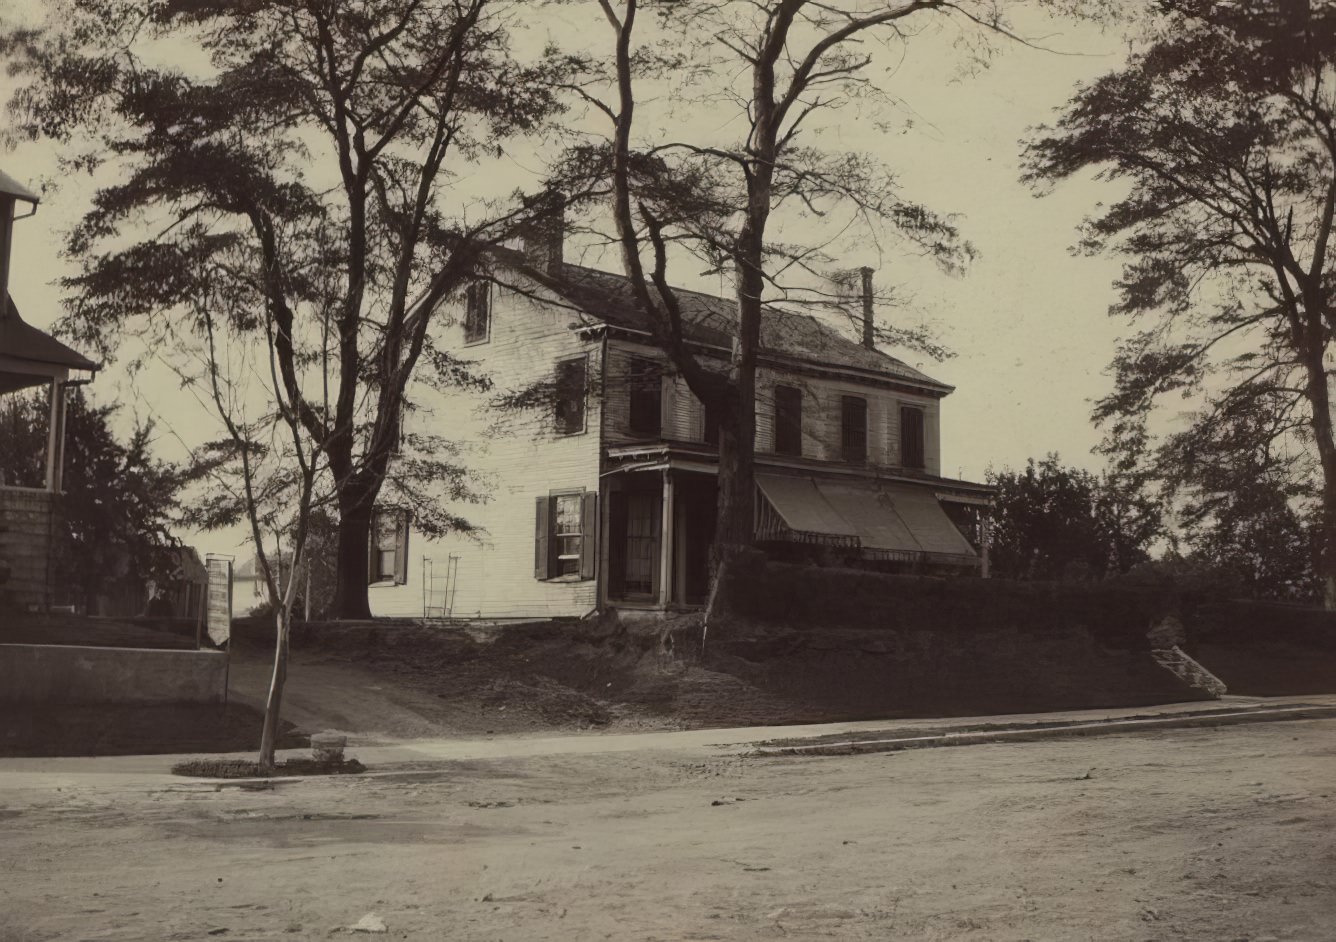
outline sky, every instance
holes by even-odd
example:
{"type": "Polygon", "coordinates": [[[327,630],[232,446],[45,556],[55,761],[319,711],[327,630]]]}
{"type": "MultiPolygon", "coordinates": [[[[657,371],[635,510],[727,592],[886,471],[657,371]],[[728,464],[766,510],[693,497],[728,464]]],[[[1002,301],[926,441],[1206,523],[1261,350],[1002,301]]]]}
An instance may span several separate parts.
{"type": "MultiPolygon", "coordinates": [[[[1082,217],[1120,194],[1115,185],[1074,179],[1040,199],[1020,182],[1020,141],[1029,127],[1052,120],[1076,85],[1117,67],[1124,49],[1117,35],[1083,24],[1053,21],[1034,11],[1021,11],[1014,21],[1019,32],[1043,46],[1042,50],[1003,40],[987,69],[964,73],[950,34],[928,33],[913,38],[900,60],[879,59],[870,75],[904,103],[912,122],[884,130],[860,113],[839,113],[821,129],[820,145],[875,153],[895,170],[906,195],[941,212],[958,213],[958,224],[979,255],[963,278],[943,276],[901,250],[890,248],[878,256],[852,251],[848,267],[873,264],[879,284],[892,283],[914,297],[912,306],[890,315],[932,327],[956,356],[940,364],[893,349],[889,351],[957,389],[942,405],[942,466],[944,475],[981,481],[989,468],[1022,467],[1027,459],[1058,451],[1066,463],[1098,470],[1103,460],[1090,452],[1101,436],[1088,420],[1093,402],[1112,387],[1105,369],[1128,325],[1107,315],[1120,265],[1117,259],[1074,257],[1069,250],[1082,217]]],[[[78,219],[92,191],[88,180],[71,179],[47,191],[36,216],[16,223],[11,292],[28,322],[47,329],[61,313],[61,291],[54,281],[70,271],[60,257],[60,234],[78,219]]],[[[99,375],[92,389],[99,402],[121,401],[121,422],[153,417],[158,424],[162,454],[175,458],[211,419],[168,371],[151,368],[132,378],[119,362],[99,375]]],[[[605,24],[578,22],[572,6],[535,6],[527,41],[596,34],[605,24]]],[[[50,145],[27,144],[0,154],[0,169],[35,187],[50,181],[50,145]]],[[[726,129],[725,115],[704,109],[686,119],[688,133],[726,129]]],[[[225,535],[202,535],[194,543],[203,550],[234,551],[225,535]]],[[[718,290],[718,280],[701,282],[684,269],[677,279],[689,287],[718,290]]]]}

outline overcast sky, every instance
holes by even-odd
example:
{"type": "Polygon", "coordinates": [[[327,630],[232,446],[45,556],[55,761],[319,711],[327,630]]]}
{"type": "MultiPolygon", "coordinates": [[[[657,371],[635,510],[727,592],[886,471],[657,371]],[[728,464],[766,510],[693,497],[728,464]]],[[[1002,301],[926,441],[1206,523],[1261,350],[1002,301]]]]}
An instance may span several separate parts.
{"type": "MultiPolygon", "coordinates": [[[[822,133],[822,145],[877,153],[897,171],[906,195],[941,212],[960,213],[959,224],[980,255],[964,278],[941,276],[891,249],[880,259],[850,258],[850,265],[877,264],[879,281],[897,283],[914,295],[913,307],[894,316],[932,325],[957,357],[940,364],[900,351],[891,351],[957,389],[943,404],[942,473],[980,480],[988,468],[1020,467],[1026,459],[1057,450],[1066,462],[1098,469],[1102,462],[1090,452],[1100,435],[1089,423],[1090,403],[1111,387],[1105,368],[1128,325],[1106,316],[1119,266],[1116,259],[1072,257],[1068,250],[1082,216],[1119,193],[1107,185],[1075,180],[1040,200],[1019,182],[1019,141],[1030,126],[1050,120],[1078,83],[1117,67],[1123,47],[1117,36],[1031,14],[1017,20],[1018,29],[1056,53],[1004,42],[987,70],[962,76],[949,33],[916,37],[892,72],[884,61],[876,72],[906,104],[914,125],[883,132],[873,122],[848,116],[822,133]]],[[[59,316],[61,297],[54,280],[65,272],[59,257],[59,234],[79,217],[91,193],[85,181],[72,180],[47,193],[36,216],[16,224],[11,292],[28,322],[45,329],[59,316]]],[[[131,382],[121,365],[112,365],[91,387],[98,401],[123,400],[125,418],[156,416],[164,435],[163,454],[180,455],[171,435],[186,438],[211,420],[165,371],[150,369],[131,382]]],[[[51,172],[47,147],[27,145],[0,155],[0,167],[23,182],[39,187],[51,172]]],[[[534,40],[584,29],[583,23],[533,22],[534,40]]],[[[720,114],[695,115],[702,128],[719,127],[720,114]]],[[[717,290],[719,285],[679,276],[689,286],[717,290]]],[[[199,547],[228,551],[204,537],[199,547]]],[[[548,8],[541,15],[556,16],[563,8],[548,8]]]]}

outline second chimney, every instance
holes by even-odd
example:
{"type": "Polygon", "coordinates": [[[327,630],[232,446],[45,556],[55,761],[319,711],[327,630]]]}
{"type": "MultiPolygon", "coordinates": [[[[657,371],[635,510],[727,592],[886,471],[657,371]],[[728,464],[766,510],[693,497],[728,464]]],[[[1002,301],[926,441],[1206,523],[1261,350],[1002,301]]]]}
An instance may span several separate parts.
{"type": "Polygon", "coordinates": [[[564,261],[565,213],[567,199],[563,193],[556,191],[549,191],[532,200],[530,205],[533,215],[524,228],[521,239],[523,253],[532,265],[550,275],[559,275],[564,261]]]}
{"type": "Polygon", "coordinates": [[[874,327],[873,280],[873,269],[869,267],[860,268],[862,279],[861,297],[862,301],[862,345],[869,350],[875,350],[874,327]]]}

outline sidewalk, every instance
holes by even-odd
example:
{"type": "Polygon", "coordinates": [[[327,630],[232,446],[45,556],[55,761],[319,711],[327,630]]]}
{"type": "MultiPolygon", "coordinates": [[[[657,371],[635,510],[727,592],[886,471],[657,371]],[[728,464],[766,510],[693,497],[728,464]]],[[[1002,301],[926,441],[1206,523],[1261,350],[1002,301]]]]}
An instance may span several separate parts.
{"type": "MultiPolygon", "coordinates": [[[[520,735],[465,739],[418,739],[382,745],[349,747],[348,753],[378,772],[459,761],[639,752],[661,750],[714,755],[754,752],[764,744],[778,747],[759,750],[768,754],[809,750],[805,746],[836,750],[852,742],[881,742],[917,737],[971,737],[978,741],[997,741],[1005,730],[1034,737],[1033,730],[1058,723],[1082,728],[1050,731],[1060,735],[1090,734],[1104,724],[1135,719],[1155,721],[1136,725],[1152,730],[1202,725],[1213,715],[1266,719],[1264,712],[1310,708],[1307,713],[1336,713],[1336,695],[1270,698],[1235,697],[1149,707],[968,717],[878,720],[807,725],[619,733],[586,732],[557,735],[520,735]],[[796,741],[817,740],[813,745],[796,741]]],[[[166,781],[181,784],[206,781],[172,776],[169,769],[185,756],[139,756],[36,758],[0,758],[0,787],[55,784],[76,777],[94,776],[124,784],[139,782],[160,786],[166,781]]],[[[307,750],[283,750],[278,757],[308,756],[307,750]]],[[[1136,727],[1125,723],[1107,731],[1136,732],[1136,727]]]]}

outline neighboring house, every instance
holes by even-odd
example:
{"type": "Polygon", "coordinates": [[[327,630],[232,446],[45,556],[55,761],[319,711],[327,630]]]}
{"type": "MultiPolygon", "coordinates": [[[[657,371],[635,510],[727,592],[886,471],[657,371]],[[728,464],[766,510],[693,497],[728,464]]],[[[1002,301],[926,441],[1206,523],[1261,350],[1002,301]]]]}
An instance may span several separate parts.
{"type": "MultiPolygon", "coordinates": [[[[54,573],[56,520],[62,504],[65,431],[65,404],[68,388],[88,381],[70,378],[72,373],[95,373],[99,365],[24,321],[9,292],[13,222],[34,214],[40,198],[0,170],[0,396],[44,387],[50,404],[46,448],[30,479],[5,481],[0,473],[0,609],[50,610],[57,594],[54,573]],[[18,213],[19,204],[25,205],[22,216],[18,213]]],[[[13,444],[0,440],[0,450],[13,444]]]]}
{"type": "MultiPolygon", "coordinates": [[[[563,262],[559,231],[532,240],[497,285],[480,282],[468,289],[444,346],[490,376],[498,389],[521,389],[549,380],[552,394],[524,412],[493,413],[460,459],[489,479],[488,501],[459,511],[482,529],[478,537],[429,542],[412,532],[407,513],[383,508],[373,532],[371,605],[374,614],[500,618],[584,615],[605,606],[659,608],[699,605],[705,601],[717,495],[717,424],[653,345],[623,277],[563,262]]],[[[813,555],[892,569],[979,571],[980,555],[964,534],[964,518],[988,504],[990,488],[940,476],[941,401],[952,388],[814,318],[770,306],[765,311],[757,383],[756,480],[758,545],[790,559],[813,555]]],[[[695,348],[726,369],[736,311],[732,300],[684,290],[679,294],[695,348]]],[[[457,404],[443,433],[458,438],[457,404]]],[[[418,405],[413,421],[430,424],[431,408],[418,405]]]]}

